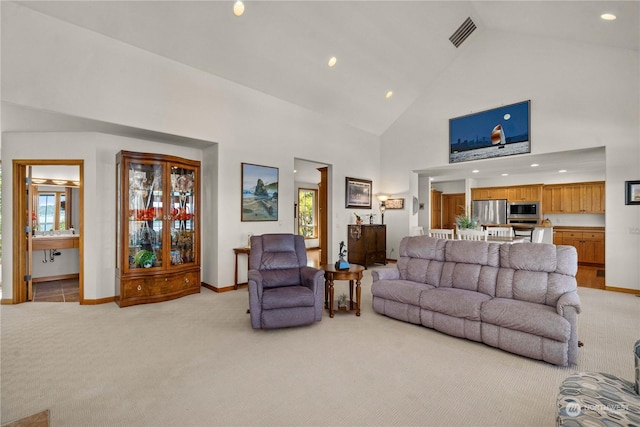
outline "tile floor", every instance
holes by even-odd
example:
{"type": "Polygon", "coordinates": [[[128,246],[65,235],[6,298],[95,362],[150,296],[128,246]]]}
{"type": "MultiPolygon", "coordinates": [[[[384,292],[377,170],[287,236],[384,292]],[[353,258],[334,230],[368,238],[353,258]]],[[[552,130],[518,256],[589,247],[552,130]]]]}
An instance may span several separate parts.
{"type": "Polygon", "coordinates": [[[67,279],[65,280],[60,280],[36,283],[33,283],[33,302],[79,302],[79,284],[78,279],[67,279]]]}

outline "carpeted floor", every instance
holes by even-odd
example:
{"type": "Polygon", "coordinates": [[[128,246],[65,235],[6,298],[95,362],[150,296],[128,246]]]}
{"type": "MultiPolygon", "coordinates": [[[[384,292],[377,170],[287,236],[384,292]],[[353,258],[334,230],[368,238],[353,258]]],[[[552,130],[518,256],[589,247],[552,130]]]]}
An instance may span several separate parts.
{"type": "MultiPolygon", "coordinates": [[[[579,350],[579,366],[563,368],[513,355],[493,348],[380,316],[371,309],[370,274],[367,270],[363,284],[362,317],[339,312],[333,320],[325,313],[322,321],[312,326],[272,331],[251,330],[247,312],[248,298],[246,289],[218,294],[203,288],[202,293],[167,302],[119,309],[114,303],[86,307],[75,304],[33,303],[1,307],[1,419],[3,423],[49,408],[51,426],[437,426],[554,425],[556,395],[560,382],[573,370],[602,371],[633,379],[632,345],[637,338],[640,321],[640,298],[633,295],[580,288],[583,310],[579,318],[579,338],[586,345],[579,350]]],[[[337,292],[346,287],[346,282],[337,282],[337,292]]]]}

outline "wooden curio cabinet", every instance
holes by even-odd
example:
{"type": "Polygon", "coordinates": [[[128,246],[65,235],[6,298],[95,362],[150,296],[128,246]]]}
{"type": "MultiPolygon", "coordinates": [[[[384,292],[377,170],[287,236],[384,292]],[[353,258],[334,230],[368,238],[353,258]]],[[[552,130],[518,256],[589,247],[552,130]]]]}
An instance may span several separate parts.
{"type": "Polygon", "coordinates": [[[365,268],[369,265],[375,263],[386,264],[386,225],[348,225],[348,262],[365,266],[365,268]]]}
{"type": "Polygon", "coordinates": [[[120,307],[169,300],[200,292],[200,162],[171,156],[121,151],[116,158],[116,226],[117,230],[116,247],[116,274],[115,299],[120,307]]]}

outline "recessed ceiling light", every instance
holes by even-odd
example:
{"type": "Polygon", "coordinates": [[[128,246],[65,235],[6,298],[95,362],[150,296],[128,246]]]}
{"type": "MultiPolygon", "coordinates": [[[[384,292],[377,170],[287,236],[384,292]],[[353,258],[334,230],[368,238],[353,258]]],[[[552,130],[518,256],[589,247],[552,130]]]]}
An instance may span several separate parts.
{"type": "Polygon", "coordinates": [[[479,173],[479,170],[475,169],[476,170],[472,170],[472,173],[479,173]]]}
{"type": "Polygon", "coordinates": [[[501,176],[507,176],[510,174],[506,173],[502,173],[501,176]]]}
{"type": "Polygon", "coordinates": [[[605,13],[601,15],[601,19],[605,20],[610,21],[616,20],[616,15],[609,13],[605,13]]]}
{"type": "Polygon", "coordinates": [[[386,98],[387,99],[391,98],[393,95],[393,91],[388,91],[385,96],[386,98]]]}
{"type": "Polygon", "coordinates": [[[245,8],[245,7],[242,1],[241,0],[237,0],[234,4],[233,8],[233,12],[235,16],[239,16],[238,17],[243,15],[245,8]]]}
{"type": "Polygon", "coordinates": [[[335,57],[331,57],[328,62],[328,66],[331,67],[335,66],[337,62],[337,58],[335,57]]]}
{"type": "Polygon", "coordinates": [[[562,169],[557,172],[561,173],[565,173],[568,171],[566,169],[562,169]]]}
{"type": "Polygon", "coordinates": [[[538,167],[539,165],[540,164],[534,163],[529,166],[531,167],[538,167]]]}

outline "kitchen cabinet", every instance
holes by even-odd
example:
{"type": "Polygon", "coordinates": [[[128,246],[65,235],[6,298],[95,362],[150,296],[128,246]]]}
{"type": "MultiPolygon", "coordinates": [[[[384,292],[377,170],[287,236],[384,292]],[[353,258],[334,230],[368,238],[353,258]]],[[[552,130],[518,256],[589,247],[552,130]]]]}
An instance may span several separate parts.
{"type": "Polygon", "coordinates": [[[576,247],[579,263],[605,265],[605,232],[597,229],[576,227],[576,228],[556,229],[554,236],[554,244],[559,245],[568,245],[576,247]]]}
{"type": "Polygon", "coordinates": [[[542,196],[542,184],[532,184],[530,185],[522,185],[516,186],[473,188],[471,190],[471,196],[472,200],[506,199],[510,202],[518,202],[529,201],[536,202],[541,200],[542,196]]]}
{"type": "Polygon", "coordinates": [[[117,234],[116,249],[116,301],[120,307],[169,300],[200,292],[200,162],[171,156],[121,151],[116,158],[116,230],[117,234]]]}
{"type": "Polygon", "coordinates": [[[376,263],[386,264],[386,225],[348,225],[348,262],[365,266],[376,263]]]}
{"type": "Polygon", "coordinates": [[[604,182],[585,182],[579,183],[546,185],[543,187],[542,208],[544,214],[563,213],[605,213],[605,187],[604,182]]]}
{"type": "Polygon", "coordinates": [[[507,200],[510,202],[523,202],[527,201],[536,202],[540,201],[542,197],[542,184],[537,184],[535,185],[527,185],[507,187],[507,200]]]}
{"type": "Polygon", "coordinates": [[[475,188],[471,189],[471,194],[472,200],[482,200],[503,199],[507,199],[507,187],[488,187],[486,188],[475,188]]]}

